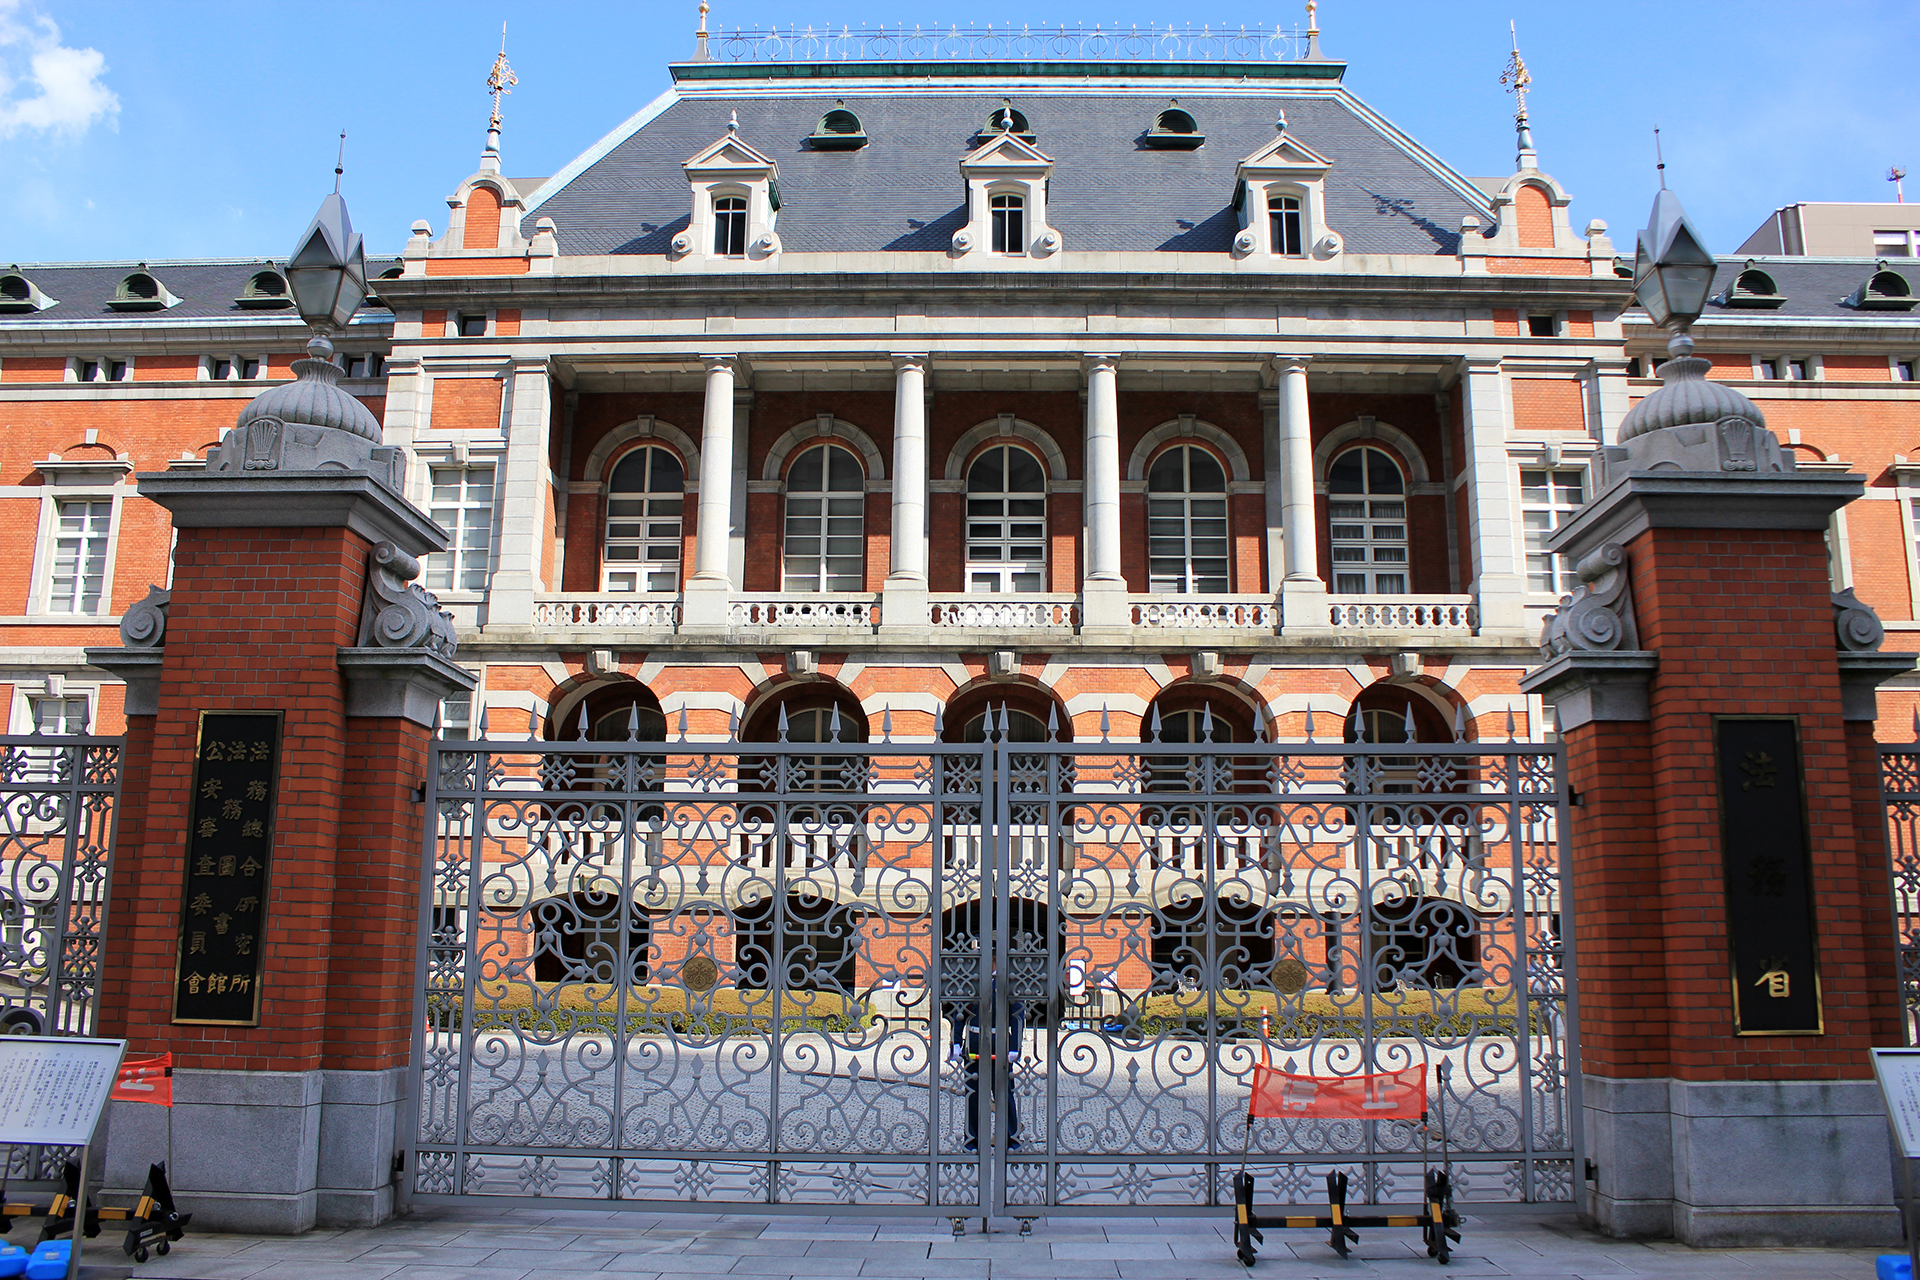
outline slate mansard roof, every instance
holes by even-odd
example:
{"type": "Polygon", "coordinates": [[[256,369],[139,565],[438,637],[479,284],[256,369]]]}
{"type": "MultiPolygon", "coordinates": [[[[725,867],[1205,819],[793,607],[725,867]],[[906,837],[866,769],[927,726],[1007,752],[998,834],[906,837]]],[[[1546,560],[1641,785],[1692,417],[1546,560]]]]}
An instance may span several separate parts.
{"type": "MultiPolygon", "coordinates": [[[[1875,259],[1811,259],[1799,256],[1730,256],[1720,258],[1703,320],[1741,318],[1763,321],[1769,317],[1892,322],[1920,326],[1920,311],[1880,311],[1860,308],[1850,303],[1854,293],[1880,268],[1875,259]],[[1750,261],[1772,281],[1778,294],[1786,300],[1776,308],[1749,310],[1725,305],[1723,298],[1750,261]]],[[[1920,296],[1920,265],[1909,260],[1890,259],[1884,267],[1905,279],[1914,295],[1920,296]]]]}
{"type": "MultiPolygon", "coordinates": [[[[251,278],[263,271],[283,272],[283,262],[252,258],[137,262],[67,263],[0,263],[0,276],[20,274],[55,304],[32,312],[0,313],[0,326],[37,322],[62,325],[105,322],[118,326],[164,321],[299,321],[292,307],[250,309],[237,303],[251,278]],[[122,280],[136,271],[152,275],[177,301],[174,305],[148,310],[120,310],[109,306],[122,280]]],[[[396,258],[368,258],[367,271],[377,294],[380,273],[400,264],[396,258]]],[[[363,322],[370,315],[391,320],[390,314],[370,305],[358,314],[363,322]]]]}
{"type": "Polygon", "coordinates": [[[1068,250],[1227,253],[1239,225],[1232,203],[1236,163],[1275,137],[1277,115],[1284,108],[1289,135],[1333,161],[1325,186],[1328,224],[1342,235],[1349,254],[1452,255],[1463,216],[1490,222],[1489,209],[1466,194],[1471,186],[1374,121],[1344,91],[1312,93],[1269,89],[1179,91],[1178,99],[1207,140],[1197,151],[1148,149],[1141,139],[1168,101],[1167,88],[1146,92],[896,90],[879,94],[848,84],[846,92],[671,95],[668,105],[572,177],[562,174],[535,196],[529,217],[552,216],[563,255],[662,255],[689,220],[690,193],[682,162],[727,133],[730,114],[737,111],[741,139],[778,161],[779,233],[787,253],[945,251],[966,217],[959,162],[1004,96],[1027,118],[1036,146],[1055,161],[1048,197],[1048,221],[1062,232],[1068,250]],[[805,140],[839,100],[858,116],[869,143],[856,150],[813,150],[805,140]]]}

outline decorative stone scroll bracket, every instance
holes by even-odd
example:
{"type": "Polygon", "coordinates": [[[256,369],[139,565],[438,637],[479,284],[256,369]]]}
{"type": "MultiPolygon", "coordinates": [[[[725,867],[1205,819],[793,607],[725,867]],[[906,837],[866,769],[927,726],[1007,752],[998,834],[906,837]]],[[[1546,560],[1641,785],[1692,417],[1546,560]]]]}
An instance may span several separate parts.
{"type": "Polygon", "coordinates": [[[458,646],[451,614],[441,609],[437,598],[412,581],[420,573],[421,561],[389,541],[380,541],[369,555],[367,579],[357,646],[394,649],[424,649],[452,659],[458,646]]]}
{"type": "Polygon", "coordinates": [[[171,592],[151,584],[146,597],[125,610],[119,630],[122,647],[91,647],[85,650],[88,663],[110,673],[125,684],[124,715],[157,715],[160,678],[164,660],[164,644],[171,592]]]}
{"type": "Polygon", "coordinates": [[[1584,557],[1575,568],[1581,583],[1544,622],[1541,649],[1545,662],[1520,680],[1520,688],[1553,704],[1561,732],[1595,721],[1645,721],[1650,720],[1649,684],[1658,664],[1657,655],[1640,649],[1630,585],[1628,556],[1623,545],[1610,541],[1584,557]]]}
{"type": "Polygon", "coordinates": [[[357,646],[338,650],[337,663],[345,684],[346,713],[349,717],[402,718],[430,729],[436,727],[441,701],[451,693],[474,688],[477,678],[452,661],[458,645],[450,614],[440,609],[438,599],[411,581],[420,573],[421,561],[389,541],[380,541],[369,554],[367,579],[357,646]]]}
{"type": "Polygon", "coordinates": [[[1852,588],[1831,594],[1844,721],[1872,721],[1877,719],[1877,689],[1882,683],[1912,671],[1916,657],[1913,653],[1880,651],[1885,639],[1885,629],[1872,608],[1857,599],[1852,588]]]}

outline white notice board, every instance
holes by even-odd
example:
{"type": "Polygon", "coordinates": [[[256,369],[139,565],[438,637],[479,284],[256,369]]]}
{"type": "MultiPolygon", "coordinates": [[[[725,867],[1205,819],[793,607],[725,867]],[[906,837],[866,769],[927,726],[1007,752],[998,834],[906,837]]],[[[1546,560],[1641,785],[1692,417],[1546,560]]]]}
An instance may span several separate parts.
{"type": "Polygon", "coordinates": [[[55,1037],[0,1036],[0,1143],[43,1144],[61,1146],[83,1146],[89,1143],[114,1083],[126,1046],[126,1041],[55,1037]]]}
{"type": "Polygon", "coordinates": [[[1907,1159],[1920,1159],[1920,1049],[1876,1049],[1870,1049],[1876,1075],[1882,1090],[1891,1126],[1907,1159]]]}

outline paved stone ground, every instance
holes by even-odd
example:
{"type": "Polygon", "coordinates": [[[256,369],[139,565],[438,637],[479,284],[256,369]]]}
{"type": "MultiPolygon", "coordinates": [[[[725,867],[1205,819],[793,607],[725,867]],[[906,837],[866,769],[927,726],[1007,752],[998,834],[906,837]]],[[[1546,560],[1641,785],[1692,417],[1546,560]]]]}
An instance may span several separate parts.
{"type": "MultiPolygon", "coordinates": [[[[1233,1258],[1228,1219],[1157,1218],[1041,1219],[1029,1239],[1016,1236],[1014,1223],[996,1220],[989,1236],[971,1219],[966,1237],[954,1240],[946,1220],[838,1217],[660,1216],[620,1212],[482,1209],[426,1209],[375,1230],[319,1230],[297,1238],[191,1234],[168,1255],[131,1269],[132,1277],[170,1280],[557,1280],[597,1273],[625,1280],[681,1280],[718,1275],[818,1280],[1316,1280],[1324,1277],[1509,1276],[1528,1280],[1651,1277],[1668,1280],[1869,1280],[1877,1250],[1754,1249],[1695,1250],[1669,1242],[1629,1243],[1587,1233],[1570,1217],[1469,1218],[1452,1265],[1443,1270],[1427,1258],[1414,1230],[1367,1231],[1351,1259],[1342,1262],[1314,1232],[1270,1232],[1259,1263],[1248,1273],[1233,1258]]],[[[86,1253],[90,1263],[121,1265],[92,1275],[127,1274],[127,1261],[103,1235],[86,1253]]]]}

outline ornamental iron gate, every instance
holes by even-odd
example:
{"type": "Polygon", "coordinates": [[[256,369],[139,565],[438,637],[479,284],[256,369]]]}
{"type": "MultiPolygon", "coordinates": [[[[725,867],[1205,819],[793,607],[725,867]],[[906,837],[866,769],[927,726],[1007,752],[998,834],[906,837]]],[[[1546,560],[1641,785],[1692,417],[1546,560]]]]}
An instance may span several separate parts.
{"type": "MultiPolygon", "coordinates": [[[[122,738],[38,734],[0,737],[0,1035],[94,1035],[122,772],[122,738]]],[[[15,1145],[9,1148],[3,1176],[12,1185],[53,1187],[72,1149],[15,1145]]]]}
{"type": "MultiPolygon", "coordinates": [[[[1880,746],[1882,800],[1886,819],[1894,957],[1901,995],[1903,1042],[1908,1045],[1920,1045],[1920,740],[1911,745],[1880,746]]],[[[1916,726],[1916,738],[1920,738],[1920,725],[1916,726]]]]}
{"type": "Polygon", "coordinates": [[[1417,1195],[1425,1134],[1408,1121],[1245,1120],[1254,1064],[1339,1076],[1428,1065],[1430,1092],[1444,1091],[1458,1198],[1483,1206],[1573,1200],[1579,1112],[1571,942],[1557,838],[1567,823],[1559,744],[1035,742],[721,742],[686,741],[439,742],[431,775],[409,1190],[414,1199],[588,1200],[644,1207],[975,1215],[1218,1210],[1245,1152],[1263,1201],[1307,1202],[1334,1168],[1356,1180],[1355,1204],[1417,1195]]]}

